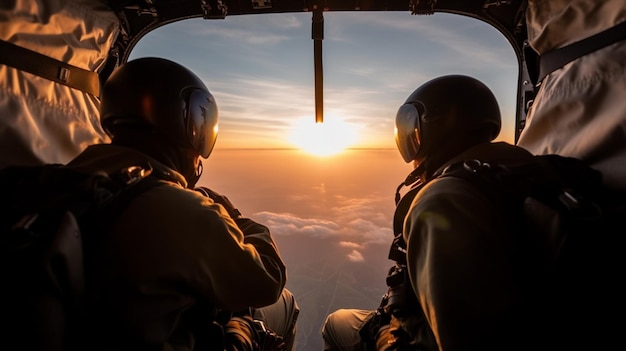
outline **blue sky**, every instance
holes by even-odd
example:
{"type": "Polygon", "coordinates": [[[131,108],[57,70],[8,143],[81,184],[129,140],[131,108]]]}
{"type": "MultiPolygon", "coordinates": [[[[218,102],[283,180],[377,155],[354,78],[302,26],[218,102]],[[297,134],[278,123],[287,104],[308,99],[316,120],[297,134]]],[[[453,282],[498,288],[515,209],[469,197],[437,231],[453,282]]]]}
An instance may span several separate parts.
{"type": "MultiPolygon", "coordinates": [[[[324,71],[324,118],[327,123],[342,122],[331,138],[350,139],[350,147],[395,148],[393,136],[393,121],[397,109],[411,92],[425,81],[444,74],[466,74],[482,80],[495,92],[503,113],[504,127],[499,139],[512,142],[517,78],[517,62],[513,50],[502,34],[489,25],[469,17],[440,13],[428,16],[412,16],[408,12],[348,12],[324,13],[323,67],[324,71]]],[[[315,114],[313,44],[311,37],[311,13],[230,16],[223,20],[191,19],[169,24],[153,31],[140,40],[130,57],[157,56],[172,59],[190,68],[201,77],[217,99],[220,113],[220,132],[216,148],[261,148],[294,147],[294,131],[304,123],[313,125],[315,114]]]]}

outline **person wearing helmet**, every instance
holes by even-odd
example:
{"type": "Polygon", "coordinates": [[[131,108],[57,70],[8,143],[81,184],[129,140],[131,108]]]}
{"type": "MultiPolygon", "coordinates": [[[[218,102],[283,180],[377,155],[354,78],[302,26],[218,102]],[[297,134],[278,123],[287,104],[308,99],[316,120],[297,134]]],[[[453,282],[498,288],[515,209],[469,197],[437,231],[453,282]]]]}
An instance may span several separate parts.
{"type": "Polygon", "coordinates": [[[111,143],[91,145],[66,166],[92,172],[98,170],[109,172],[137,165],[149,165],[150,175],[138,185],[153,183],[139,192],[131,190],[122,208],[106,213],[97,222],[110,229],[96,242],[89,263],[89,325],[85,334],[90,349],[117,350],[201,350],[251,348],[253,343],[278,344],[288,351],[293,348],[298,307],[293,295],[286,289],[286,268],[268,228],[241,215],[228,198],[204,187],[194,188],[202,172],[201,158],[209,158],[218,135],[218,113],[216,101],[201,79],[185,67],[163,58],[141,58],[125,63],[115,70],[103,86],[101,98],[101,124],[111,138],[111,143]],[[271,331],[261,335],[257,329],[259,322],[252,319],[261,319],[271,331]],[[252,335],[261,336],[264,340],[250,340],[252,335]],[[226,346],[221,348],[223,328],[226,346]]]}
{"type": "Polygon", "coordinates": [[[450,167],[462,161],[478,159],[485,163],[515,166],[532,162],[532,155],[523,148],[503,142],[493,142],[500,132],[501,122],[500,110],[495,97],[488,87],[474,78],[457,75],[450,75],[433,79],[420,87],[409,96],[397,113],[395,139],[404,161],[413,163],[414,168],[404,184],[416,184],[406,215],[396,212],[402,224],[400,229],[406,248],[406,265],[411,285],[439,350],[507,349],[513,351],[526,343],[520,340],[531,323],[530,314],[533,305],[523,289],[532,286],[532,263],[520,261],[515,243],[516,226],[504,209],[495,207],[492,196],[467,180],[456,177],[438,177],[450,167]]]}
{"type": "Polygon", "coordinates": [[[517,349],[517,338],[527,332],[526,318],[521,308],[524,296],[520,286],[529,281],[515,259],[516,249],[512,243],[515,229],[505,213],[490,202],[490,198],[469,181],[456,177],[439,177],[448,167],[461,161],[479,159],[484,162],[508,165],[523,164],[531,160],[532,155],[524,149],[505,142],[493,142],[501,130],[501,116],[496,98],[486,85],[476,79],[461,75],[446,75],[428,81],[415,90],[398,109],[395,121],[395,141],[403,160],[414,165],[414,169],[398,189],[408,185],[411,189],[400,199],[399,190],[396,196],[397,206],[394,221],[395,238],[388,258],[398,262],[390,271],[386,281],[389,287],[378,310],[340,309],[328,315],[322,330],[325,351],[338,350],[440,350],[517,349]]]}

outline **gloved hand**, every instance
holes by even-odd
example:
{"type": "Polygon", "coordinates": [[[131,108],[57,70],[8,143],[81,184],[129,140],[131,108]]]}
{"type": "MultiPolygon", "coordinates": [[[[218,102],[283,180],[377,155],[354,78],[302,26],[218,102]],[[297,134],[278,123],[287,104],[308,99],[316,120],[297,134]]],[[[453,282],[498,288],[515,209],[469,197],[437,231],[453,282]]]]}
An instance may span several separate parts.
{"type": "Polygon", "coordinates": [[[243,315],[241,316],[233,316],[224,327],[226,346],[227,351],[286,351],[286,346],[283,338],[274,332],[266,328],[263,322],[254,319],[249,315],[243,315]]]}
{"type": "Polygon", "coordinates": [[[233,316],[224,327],[225,346],[227,351],[260,351],[256,338],[256,332],[254,328],[252,318],[249,316],[233,316]]]}
{"type": "Polygon", "coordinates": [[[254,324],[257,328],[257,332],[258,338],[257,343],[261,351],[286,351],[286,345],[285,341],[282,337],[266,327],[258,321],[254,324]]]}
{"type": "Polygon", "coordinates": [[[242,216],[241,212],[237,209],[227,197],[216,192],[206,187],[198,187],[193,190],[195,190],[212,199],[216,203],[221,204],[226,210],[232,218],[241,218],[242,216]]]}

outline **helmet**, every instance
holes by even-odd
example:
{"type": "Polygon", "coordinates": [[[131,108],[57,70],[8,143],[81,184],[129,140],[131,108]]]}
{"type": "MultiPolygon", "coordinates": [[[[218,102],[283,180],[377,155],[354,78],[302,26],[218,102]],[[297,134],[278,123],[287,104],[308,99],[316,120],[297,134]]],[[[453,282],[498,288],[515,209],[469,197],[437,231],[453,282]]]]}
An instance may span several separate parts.
{"type": "Polygon", "coordinates": [[[218,112],[215,100],[201,79],[188,69],[174,62],[160,58],[140,58],[126,63],[115,70],[106,82],[102,90],[100,111],[101,115],[101,123],[105,131],[113,138],[120,129],[139,123],[149,124],[176,145],[191,149],[204,158],[209,156],[214,146],[218,131],[218,112]]]}
{"type": "Polygon", "coordinates": [[[491,141],[499,134],[501,127],[501,119],[499,107],[496,98],[486,85],[473,78],[460,75],[449,75],[436,78],[427,82],[414,91],[399,109],[396,116],[395,125],[395,140],[398,148],[404,160],[408,163],[414,160],[419,156],[429,155],[439,148],[445,148],[451,141],[466,140],[474,140],[482,135],[486,141],[491,141]]]}

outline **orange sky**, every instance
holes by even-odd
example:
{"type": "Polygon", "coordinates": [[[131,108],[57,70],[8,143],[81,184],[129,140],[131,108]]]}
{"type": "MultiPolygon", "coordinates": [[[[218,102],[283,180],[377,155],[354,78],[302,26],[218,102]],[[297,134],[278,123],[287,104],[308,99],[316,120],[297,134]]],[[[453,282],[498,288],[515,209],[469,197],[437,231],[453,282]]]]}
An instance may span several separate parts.
{"type": "Polygon", "coordinates": [[[404,162],[396,149],[369,151],[348,150],[335,156],[325,157],[316,157],[300,151],[279,150],[275,151],[224,149],[220,149],[218,144],[208,160],[204,160],[204,174],[199,182],[228,196],[241,207],[242,212],[253,213],[264,211],[283,212],[315,216],[325,212],[311,207],[319,206],[315,202],[342,197],[358,198],[375,195],[389,198],[388,204],[393,207],[393,197],[396,187],[412,169],[411,165],[404,162]]]}

